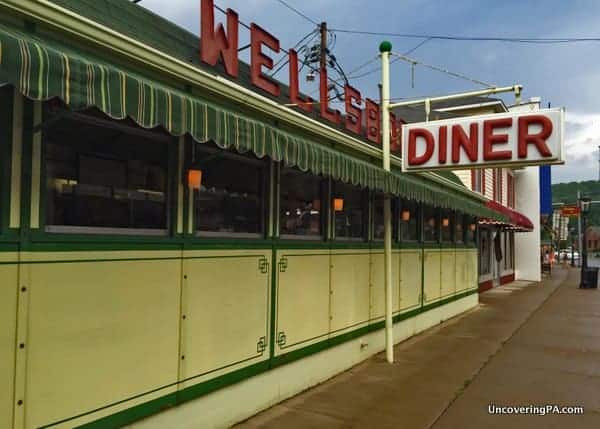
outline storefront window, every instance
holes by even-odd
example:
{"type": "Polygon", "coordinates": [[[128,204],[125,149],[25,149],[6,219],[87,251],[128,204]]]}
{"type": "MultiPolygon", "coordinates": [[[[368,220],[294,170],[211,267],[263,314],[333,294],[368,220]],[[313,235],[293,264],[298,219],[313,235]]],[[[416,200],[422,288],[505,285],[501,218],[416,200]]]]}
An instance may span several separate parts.
{"type": "Polygon", "coordinates": [[[338,239],[345,239],[360,240],[365,238],[366,212],[367,203],[364,192],[358,187],[343,183],[337,182],[334,187],[332,206],[334,212],[335,230],[335,237],[338,239]]]}
{"type": "Polygon", "coordinates": [[[323,214],[322,208],[323,178],[291,168],[282,168],[280,178],[280,236],[291,238],[318,238],[323,236],[322,226],[323,214]]]}
{"type": "Polygon", "coordinates": [[[407,200],[402,200],[399,213],[399,218],[400,240],[403,241],[419,241],[419,207],[416,202],[407,200]]]}
{"type": "Polygon", "coordinates": [[[480,253],[479,251],[480,258],[480,275],[490,274],[491,264],[491,251],[492,247],[491,236],[491,231],[487,229],[480,229],[480,253]]]}
{"type": "Polygon", "coordinates": [[[456,243],[463,243],[464,241],[464,216],[458,213],[457,212],[455,220],[456,218],[455,229],[454,227],[455,235],[454,235],[456,243]]]}
{"type": "Polygon", "coordinates": [[[443,210],[441,214],[442,242],[449,243],[453,241],[455,220],[455,216],[453,212],[449,210],[443,210]]]}
{"type": "Polygon", "coordinates": [[[504,269],[513,269],[514,261],[514,232],[506,232],[503,234],[504,238],[504,269]]]}
{"type": "Polygon", "coordinates": [[[198,167],[202,173],[200,190],[195,192],[195,199],[196,229],[201,236],[257,237],[263,236],[265,227],[264,184],[266,173],[266,162],[250,156],[246,156],[223,151],[217,148],[203,148],[198,151],[198,167]]]}
{"type": "MultiPolygon", "coordinates": [[[[384,194],[375,194],[373,201],[373,236],[374,240],[383,240],[385,231],[384,228],[384,194]]],[[[397,204],[396,199],[391,199],[392,233],[393,238],[397,227],[394,222],[394,218],[395,208],[397,204]]]]}
{"type": "Polygon", "coordinates": [[[423,240],[426,242],[437,242],[439,239],[438,211],[434,208],[426,205],[423,209],[423,240]]]}
{"type": "Polygon", "coordinates": [[[47,189],[45,209],[47,230],[51,232],[90,232],[119,233],[134,229],[136,233],[166,233],[168,222],[168,136],[139,129],[127,121],[109,120],[98,113],[90,114],[79,114],[62,111],[61,115],[55,116],[49,111],[45,111],[44,119],[48,124],[43,133],[43,145],[45,157],[46,185],[47,189]]]}

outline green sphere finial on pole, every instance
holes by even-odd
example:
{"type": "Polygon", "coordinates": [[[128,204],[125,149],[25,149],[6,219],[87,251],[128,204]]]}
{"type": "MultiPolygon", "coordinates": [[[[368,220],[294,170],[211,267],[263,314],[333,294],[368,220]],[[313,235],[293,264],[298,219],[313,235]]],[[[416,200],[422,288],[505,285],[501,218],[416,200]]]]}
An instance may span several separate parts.
{"type": "Polygon", "coordinates": [[[380,53],[389,52],[391,52],[392,48],[392,46],[391,42],[387,41],[382,41],[379,47],[379,49],[380,53]]]}

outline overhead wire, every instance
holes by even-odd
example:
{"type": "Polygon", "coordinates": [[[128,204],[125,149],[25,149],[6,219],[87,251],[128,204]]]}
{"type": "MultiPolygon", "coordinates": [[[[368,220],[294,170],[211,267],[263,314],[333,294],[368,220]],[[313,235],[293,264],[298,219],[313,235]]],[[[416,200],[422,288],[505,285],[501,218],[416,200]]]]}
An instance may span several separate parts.
{"type": "Polygon", "coordinates": [[[420,65],[427,68],[440,72],[447,74],[454,77],[469,81],[478,85],[484,86],[489,88],[493,88],[498,85],[488,83],[468,76],[464,74],[456,72],[451,71],[447,69],[433,65],[408,57],[404,55],[392,52],[391,54],[400,60],[407,62],[414,65],[420,65]]]}
{"type": "Polygon", "coordinates": [[[380,36],[403,38],[413,38],[437,40],[470,41],[491,41],[515,43],[542,44],[559,44],[570,43],[593,42],[600,42],[600,37],[566,37],[562,38],[558,37],[554,38],[518,37],[481,36],[460,36],[450,35],[428,34],[397,33],[389,32],[381,32],[339,28],[331,28],[330,31],[340,33],[380,36]]]}
{"type": "MultiPolygon", "coordinates": [[[[269,76],[274,77],[289,61],[289,56],[285,57],[283,57],[278,60],[273,66],[274,71],[269,76]]],[[[302,43],[312,35],[312,37],[307,43],[307,44],[311,43],[314,38],[315,38],[317,34],[317,30],[315,29],[306,35],[298,42],[296,44],[292,49],[295,49],[302,43]]]]}
{"type": "Polygon", "coordinates": [[[314,20],[309,17],[283,0],[275,0],[278,1],[278,2],[294,12],[298,15],[302,17],[315,25],[319,24],[314,20]]]}
{"type": "MultiPolygon", "coordinates": [[[[348,79],[359,79],[381,70],[381,64],[370,70],[359,75],[355,75],[353,74],[362,69],[368,65],[378,60],[380,56],[377,56],[358,67],[348,74],[348,79]]],[[[408,55],[415,51],[426,43],[432,39],[425,39],[412,48],[405,52],[403,55],[408,55]]],[[[400,60],[397,58],[395,58],[390,61],[390,65],[391,64],[400,60]]]]}

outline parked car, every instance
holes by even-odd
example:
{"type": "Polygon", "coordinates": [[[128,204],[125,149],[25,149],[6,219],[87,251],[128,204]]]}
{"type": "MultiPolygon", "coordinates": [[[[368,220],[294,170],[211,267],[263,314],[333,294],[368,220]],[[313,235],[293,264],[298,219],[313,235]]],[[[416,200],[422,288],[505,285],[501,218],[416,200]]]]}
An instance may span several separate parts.
{"type": "Polygon", "coordinates": [[[564,260],[565,254],[566,254],[568,260],[570,261],[572,257],[575,261],[579,260],[579,252],[575,250],[572,255],[570,247],[566,249],[562,249],[558,252],[554,252],[557,258],[559,254],[560,256],[560,261],[564,260]]]}

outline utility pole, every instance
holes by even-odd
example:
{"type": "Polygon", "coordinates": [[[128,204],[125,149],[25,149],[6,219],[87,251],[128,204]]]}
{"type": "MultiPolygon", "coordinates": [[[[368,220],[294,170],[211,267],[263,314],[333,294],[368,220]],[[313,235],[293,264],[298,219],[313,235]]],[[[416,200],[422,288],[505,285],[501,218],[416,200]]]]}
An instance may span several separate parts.
{"type": "Polygon", "coordinates": [[[323,21],[320,25],[320,33],[321,37],[320,48],[320,70],[322,74],[327,68],[327,23],[323,21]]]}
{"type": "Polygon", "coordinates": [[[582,249],[583,251],[582,242],[582,231],[581,233],[582,225],[582,220],[581,193],[578,189],[577,194],[577,205],[580,209],[580,211],[578,217],[578,242],[579,260],[579,264],[578,264],[581,268],[582,264],[582,249]]]}

